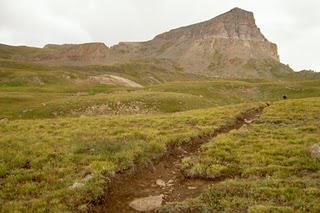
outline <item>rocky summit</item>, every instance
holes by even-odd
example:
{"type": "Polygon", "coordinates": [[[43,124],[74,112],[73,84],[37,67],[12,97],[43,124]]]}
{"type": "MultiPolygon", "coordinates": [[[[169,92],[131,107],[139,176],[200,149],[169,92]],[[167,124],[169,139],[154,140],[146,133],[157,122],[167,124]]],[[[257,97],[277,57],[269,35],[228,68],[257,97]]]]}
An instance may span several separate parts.
{"type": "Polygon", "coordinates": [[[102,43],[96,43],[57,45],[51,44],[30,53],[21,55],[15,58],[40,63],[59,64],[78,65],[123,63],[134,60],[143,60],[164,59],[169,63],[173,64],[184,72],[219,78],[274,78],[292,73],[290,68],[280,63],[279,57],[277,49],[277,45],[267,40],[255,23],[254,13],[239,8],[235,8],[210,20],[172,30],[156,36],[154,39],[144,42],[121,42],[117,45],[109,47],[102,43]]]}

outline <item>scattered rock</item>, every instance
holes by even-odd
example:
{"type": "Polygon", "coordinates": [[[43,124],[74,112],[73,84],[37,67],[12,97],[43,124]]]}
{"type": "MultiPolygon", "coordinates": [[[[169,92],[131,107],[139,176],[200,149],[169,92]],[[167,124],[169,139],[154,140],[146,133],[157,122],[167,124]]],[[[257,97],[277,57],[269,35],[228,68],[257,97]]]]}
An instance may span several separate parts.
{"type": "Polygon", "coordinates": [[[165,187],[166,185],[166,184],[163,180],[159,179],[157,179],[156,182],[157,185],[161,187],[165,187]]]}
{"type": "Polygon", "coordinates": [[[140,212],[147,211],[152,211],[157,209],[161,207],[163,201],[164,195],[162,194],[158,196],[152,196],[141,198],[134,199],[133,201],[129,203],[129,206],[137,211],[142,211],[140,212]]]}
{"type": "Polygon", "coordinates": [[[2,118],[1,120],[0,118],[0,123],[7,123],[9,121],[8,118],[2,118]]]}
{"type": "Polygon", "coordinates": [[[167,184],[171,184],[174,183],[174,180],[170,179],[167,183],[167,184]]]}
{"type": "Polygon", "coordinates": [[[246,124],[250,124],[254,121],[252,120],[250,120],[244,119],[244,121],[246,124]]]}
{"type": "Polygon", "coordinates": [[[76,189],[80,188],[84,186],[84,183],[79,182],[75,182],[70,188],[72,189],[76,189]]]}
{"type": "Polygon", "coordinates": [[[174,180],[170,179],[167,183],[166,185],[170,187],[174,185],[174,180]]]}
{"type": "Polygon", "coordinates": [[[67,79],[71,79],[71,76],[67,75],[64,75],[64,78],[67,79]]]}
{"type": "Polygon", "coordinates": [[[76,95],[74,96],[86,96],[90,94],[87,92],[78,92],[74,94],[76,95]]]}
{"type": "Polygon", "coordinates": [[[97,76],[93,76],[89,77],[89,80],[97,82],[101,84],[106,84],[117,85],[130,87],[137,88],[143,88],[143,86],[135,82],[128,79],[117,76],[111,75],[101,75],[97,76]]]}
{"type": "Polygon", "coordinates": [[[42,79],[38,76],[34,76],[32,79],[33,82],[39,85],[44,85],[45,84],[42,79]]]}
{"type": "Polygon", "coordinates": [[[194,190],[198,188],[196,187],[195,187],[189,186],[188,189],[190,190],[194,190]]]}
{"type": "Polygon", "coordinates": [[[180,147],[176,150],[180,153],[178,154],[187,154],[188,152],[187,151],[180,147]]]}
{"type": "Polygon", "coordinates": [[[76,182],[71,186],[69,187],[72,189],[76,189],[80,188],[84,186],[86,182],[93,178],[93,175],[89,174],[87,174],[80,182],[76,182]]]}
{"type": "Polygon", "coordinates": [[[92,179],[93,177],[93,175],[89,174],[88,174],[81,180],[84,182],[86,182],[92,179]]]}
{"type": "Polygon", "coordinates": [[[316,144],[315,144],[310,147],[309,151],[312,157],[315,158],[320,159],[320,143],[316,144]]]}

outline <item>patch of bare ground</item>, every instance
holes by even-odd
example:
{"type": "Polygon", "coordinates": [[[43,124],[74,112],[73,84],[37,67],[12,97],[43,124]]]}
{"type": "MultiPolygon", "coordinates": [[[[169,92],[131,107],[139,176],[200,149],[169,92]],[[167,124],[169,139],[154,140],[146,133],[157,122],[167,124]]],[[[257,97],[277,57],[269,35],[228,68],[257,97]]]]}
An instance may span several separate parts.
{"type": "MultiPolygon", "coordinates": [[[[147,198],[151,196],[159,196],[163,204],[175,201],[181,201],[189,198],[193,198],[198,196],[207,189],[209,185],[219,181],[221,181],[229,177],[222,177],[215,179],[204,179],[200,178],[196,179],[189,178],[183,175],[180,168],[181,162],[182,159],[197,154],[200,150],[201,145],[205,144],[220,134],[228,133],[230,130],[238,129],[245,124],[249,124],[255,121],[261,114],[265,107],[259,107],[261,108],[252,109],[238,116],[233,123],[228,124],[218,129],[214,130],[211,134],[201,136],[194,138],[180,146],[174,144],[168,145],[168,153],[156,162],[150,168],[140,167],[136,168],[136,169],[117,174],[111,181],[105,200],[101,204],[94,207],[93,212],[106,212],[110,213],[133,212],[139,212],[130,206],[135,199],[143,198],[147,198]]],[[[146,211],[144,212],[151,212],[156,210],[146,211]]]]}

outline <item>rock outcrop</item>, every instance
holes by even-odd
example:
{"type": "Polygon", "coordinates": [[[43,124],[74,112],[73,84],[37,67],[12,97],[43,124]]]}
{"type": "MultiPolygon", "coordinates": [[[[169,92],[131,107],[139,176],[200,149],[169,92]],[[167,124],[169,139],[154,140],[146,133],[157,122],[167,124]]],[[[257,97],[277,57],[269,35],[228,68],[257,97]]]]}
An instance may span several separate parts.
{"type": "Polygon", "coordinates": [[[188,72],[206,74],[219,77],[234,77],[249,76],[254,77],[259,75],[256,71],[246,68],[246,73],[243,71],[248,62],[253,63],[262,62],[267,61],[278,64],[279,58],[276,44],[270,42],[265,38],[256,25],[253,13],[237,8],[208,21],[176,29],[170,31],[159,35],[149,42],[137,44],[128,43],[119,45],[112,48],[114,50],[119,48],[124,49],[136,58],[141,57],[141,52],[144,52],[143,57],[162,58],[168,58],[178,63],[188,72]]]}
{"type": "Polygon", "coordinates": [[[43,61],[51,63],[68,64],[101,64],[105,63],[106,59],[110,57],[110,52],[108,47],[103,43],[86,43],[77,45],[73,44],[57,45],[48,44],[43,48],[47,51],[40,54],[34,59],[37,61],[43,61]]]}

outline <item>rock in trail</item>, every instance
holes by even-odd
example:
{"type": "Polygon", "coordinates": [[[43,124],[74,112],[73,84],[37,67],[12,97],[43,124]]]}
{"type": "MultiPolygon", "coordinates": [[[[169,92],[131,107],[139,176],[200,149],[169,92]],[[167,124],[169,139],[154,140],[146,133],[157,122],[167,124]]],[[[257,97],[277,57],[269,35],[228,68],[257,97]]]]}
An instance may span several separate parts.
{"type": "Polygon", "coordinates": [[[162,204],[164,195],[160,194],[162,195],[156,196],[151,196],[144,198],[138,198],[129,203],[129,205],[132,209],[143,212],[150,211],[154,210],[162,206],[160,205],[162,204]]]}

